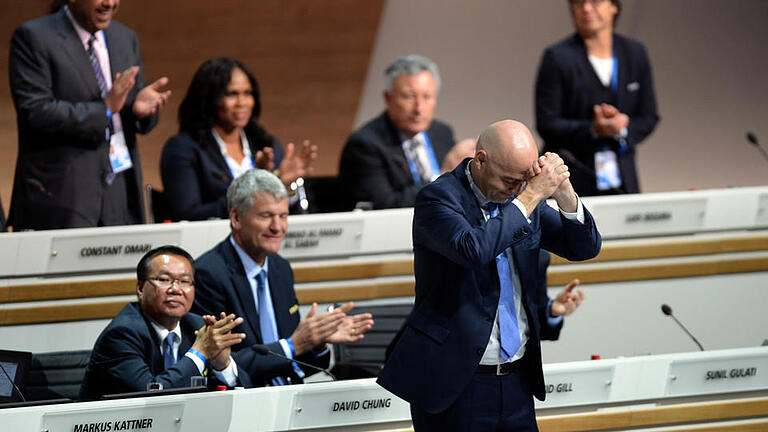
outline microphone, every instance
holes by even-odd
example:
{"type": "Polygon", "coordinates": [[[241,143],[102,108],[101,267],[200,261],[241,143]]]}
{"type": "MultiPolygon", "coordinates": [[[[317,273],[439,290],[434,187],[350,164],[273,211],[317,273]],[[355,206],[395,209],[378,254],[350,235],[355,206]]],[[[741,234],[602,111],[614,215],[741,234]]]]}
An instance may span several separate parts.
{"type": "Polygon", "coordinates": [[[0,367],[7,378],[20,397],[23,402],[27,402],[24,396],[19,388],[9,374],[3,365],[1,361],[0,362],[0,367]]]}
{"type": "MultiPolygon", "coordinates": [[[[574,166],[580,170],[586,173],[594,179],[597,180],[597,175],[595,171],[591,168],[576,158],[574,154],[569,150],[564,148],[560,148],[557,153],[563,157],[568,164],[574,166]]],[[[619,192],[620,194],[624,194],[627,192],[623,189],[623,185],[617,186],[619,187],[608,189],[619,192]]]]}
{"type": "Polygon", "coordinates": [[[331,377],[333,381],[337,381],[336,377],[327,369],[321,368],[317,366],[304,362],[295,359],[291,359],[281,354],[271,351],[266,345],[258,344],[253,344],[252,349],[257,353],[263,355],[271,355],[276,356],[289,361],[295,362],[303,366],[308,367],[317,371],[323,372],[327,374],[331,377]]]}
{"type": "Polygon", "coordinates": [[[661,309],[664,314],[671,317],[685,332],[698,346],[701,351],[705,351],[703,347],[699,342],[688,330],[673,314],[672,309],[669,305],[665,304],[661,304],[661,309]]]}
{"type": "Polygon", "coordinates": [[[760,150],[764,157],[768,160],[768,150],[760,144],[758,140],[756,135],[752,132],[751,131],[747,131],[746,133],[746,137],[749,142],[760,150]]]}

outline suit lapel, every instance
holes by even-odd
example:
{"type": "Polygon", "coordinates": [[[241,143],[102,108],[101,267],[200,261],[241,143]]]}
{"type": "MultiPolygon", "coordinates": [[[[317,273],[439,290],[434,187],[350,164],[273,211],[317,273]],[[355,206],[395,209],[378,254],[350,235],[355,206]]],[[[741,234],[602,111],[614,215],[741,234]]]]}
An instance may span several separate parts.
{"type": "Polygon", "coordinates": [[[144,313],[137,302],[133,306],[143,322],[146,335],[151,341],[150,346],[147,348],[150,350],[149,355],[152,370],[154,375],[165,369],[164,362],[160,349],[160,343],[148,317],[144,313]]]}
{"type": "Polygon", "coordinates": [[[90,64],[90,60],[73,26],[66,15],[63,9],[59,11],[57,18],[57,32],[60,37],[60,43],[61,51],[71,58],[71,67],[80,75],[83,82],[91,93],[90,100],[96,100],[100,99],[100,91],[98,82],[95,74],[90,64]]]}
{"type": "Polygon", "coordinates": [[[381,122],[382,140],[389,149],[389,156],[392,160],[394,165],[398,168],[398,173],[402,180],[406,184],[414,184],[413,180],[413,176],[410,170],[405,153],[403,150],[399,133],[390,120],[385,111],[380,118],[381,122]]]}
{"type": "Polygon", "coordinates": [[[212,133],[209,132],[210,137],[209,143],[203,147],[203,150],[208,156],[213,163],[217,171],[214,173],[222,176],[222,181],[229,183],[234,179],[228,165],[212,133]]]}
{"type": "Polygon", "coordinates": [[[461,202],[461,207],[465,212],[465,216],[473,226],[479,226],[485,224],[485,219],[482,213],[482,211],[472,189],[465,173],[466,166],[469,162],[466,158],[464,162],[454,169],[453,173],[458,179],[462,186],[461,192],[459,195],[461,202]]]}
{"type": "Polygon", "coordinates": [[[255,300],[251,287],[240,259],[228,238],[224,241],[223,250],[224,260],[227,264],[230,278],[243,310],[245,320],[243,324],[247,324],[248,329],[261,344],[262,339],[259,322],[259,316],[256,309],[255,300]],[[246,317],[253,317],[251,320],[246,317]]]}

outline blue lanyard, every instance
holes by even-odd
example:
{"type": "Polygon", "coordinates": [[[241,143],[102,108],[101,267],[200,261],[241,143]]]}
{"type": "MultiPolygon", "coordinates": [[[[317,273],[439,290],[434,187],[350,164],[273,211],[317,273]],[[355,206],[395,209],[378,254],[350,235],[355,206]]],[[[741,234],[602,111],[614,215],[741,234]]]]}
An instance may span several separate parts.
{"type": "Polygon", "coordinates": [[[618,61],[617,57],[614,52],[613,59],[613,64],[611,80],[611,90],[614,95],[616,95],[618,91],[618,61]]]}
{"type": "MultiPolygon", "coordinates": [[[[432,174],[439,173],[439,166],[432,147],[431,142],[426,132],[423,132],[424,142],[425,147],[431,168],[432,174]]],[[[414,180],[414,184],[421,184],[422,180],[419,174],[414,161],[406,155],[407,162],[410,170],[412,174],[414,180]]]]}

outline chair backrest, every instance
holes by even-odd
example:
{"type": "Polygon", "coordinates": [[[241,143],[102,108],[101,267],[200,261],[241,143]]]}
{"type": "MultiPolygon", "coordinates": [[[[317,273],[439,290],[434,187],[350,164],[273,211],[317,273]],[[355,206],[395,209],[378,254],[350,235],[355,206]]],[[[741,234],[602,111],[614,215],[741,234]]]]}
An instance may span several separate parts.
{"type": "Polygon", "coordinates": [[[164,191],[155,189],[149,184],[145,185],[148,204],[149,215],[151,223],[162,223],[167,220],[171,220],[171,216],[170,207],[166,198],[164,191]]]}
{"type": "Polygon", "coordinates": [[[386,351],[388,346],[393,340],[402,327],[413,308],[413,304],[395,304],[355,307],[351,313],[357,314],[362,313],[371,313],[375,323],[362,340],[349,344],[339,344],[334,347],[334,353],[335,365],[333,371],[338,379],[350,379],[376,377],[386,361],[386,351]]]}
{"type": "Polygon", "coordinates": [[[326,213],[346,211],[352,210],[344,193],[340,180],[336,177],[309,177],[305,179],[305,186],[309,202],[309,209],[310,213],[326,213]]]}
{"type": "Polygon", "coordinates": [[[28,382],[24,393],[28,401],[66,398],[76,400],[85,374],[85,370],[91,355],[91,350],[80,350],[76,351],[69,351],[53,352],[33,355],[28,382]]]}

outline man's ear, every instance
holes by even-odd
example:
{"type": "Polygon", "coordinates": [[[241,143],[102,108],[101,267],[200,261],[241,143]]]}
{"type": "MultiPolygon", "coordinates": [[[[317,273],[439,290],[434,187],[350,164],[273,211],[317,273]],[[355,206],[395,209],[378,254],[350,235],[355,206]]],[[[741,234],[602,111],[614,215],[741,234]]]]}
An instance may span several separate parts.
{"type": "Polygon", "coordinates": [[[486,150],[482,149],[476,151],[474,158],[476,162],[478,167],[482,167],[486,162],[487,158],[487,154],[486,150]]]}
{"type": "Polygon", "coordinates": [[[240,229],[240,217],[236,209],[232,208],[229,213],[230,223],[231,227],[236,229],[240,229]]]}
{"type": "Polygon", "coordinates": [[[140,301],[143,293],[143,282],[138,280],[137,285],[136,291],[137,297],[140,301]]]}

